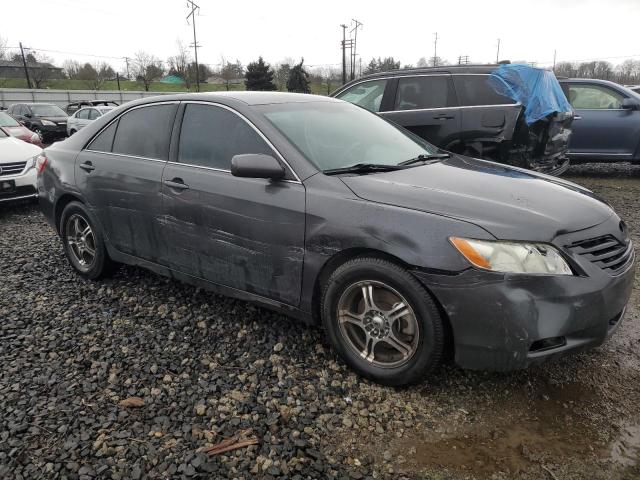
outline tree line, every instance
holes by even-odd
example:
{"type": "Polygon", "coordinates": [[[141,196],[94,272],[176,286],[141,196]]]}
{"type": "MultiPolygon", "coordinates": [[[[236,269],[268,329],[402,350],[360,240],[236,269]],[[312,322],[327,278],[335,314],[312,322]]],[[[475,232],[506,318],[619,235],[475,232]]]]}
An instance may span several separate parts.
{"type": "Polygon", "coordinates": [[[556,64],[554,71],[556,76],[600,79],[613,81],[620,84],[627,85],[635,85],[640,84],[640,60],[628,59],[615,66],[611,62],[605,61],[573,62],[560,62],[556,64]]]}

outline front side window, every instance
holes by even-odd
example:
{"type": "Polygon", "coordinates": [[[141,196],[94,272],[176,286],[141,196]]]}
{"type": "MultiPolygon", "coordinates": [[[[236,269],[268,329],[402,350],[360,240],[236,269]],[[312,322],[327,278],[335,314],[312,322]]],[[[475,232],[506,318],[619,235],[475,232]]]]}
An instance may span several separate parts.
{"type": "Polygon", "coordinates": [[[404,110],[423,109],[451,107],[456,105],[455,96],[450,76],[446,75],[441,75],[437,76],[422,76],[399,78],[398,87],[395,104],[395,110],[404,110]]]}
{"type": "Polygon", "coordinates": [[[623,95],[606,87],[594,85],[581,85],[577,84],[573,85],[570,84],[568,88],[568,100],[574,109],[621,109],[622,105],[623,95]]]}
{"type": "Polygon", "coordinates": [[[387,80],[376,80],[360,83],[353,86],[337,95],[339,99],[353,103],[373,112],[379,112],[384,92],[387,84],[387,80]]]}
{"type": "Polygon", "coordinates": [[[147,106],[130,110],[120,117],[116,134],[113,143],[113,153],[163,160],[168,159],[170,137],[177,106],[176,104],[163,104],[147,106]]]}
{"type": "Polygon", "coordinates": [[[379,116],[349,103],[341,102],[309,102],[266,105],[257,107],[274,126],[313,164],[320,170],[328,170],[352,166],[363,163],[380,165],[397,164],[421,155],[430,155],[438,153],[438,149],[402,128],[391,123],[379,116]]]}
{"type": "Polygon", "coordinates": [[[187,164],[225,170],[231,170],[231,160],[235,155],[255,153],[274,156],[274,152],[258,133],[245,121],[236,114],[226,109],[217,106],[198,104],[188,104],[185,109],[180,136],[178,156],[179,162],[187,164]]]}
{"type": "Polygon", "coordinates": [[[495,105],[512,104],[517,103],[512,99],[504,96],[497,93],[489,83],[490,75],[454,75],[453,78],[456,90],[460,101],[460,105],[465,106],[472,106],[495,105]]]}

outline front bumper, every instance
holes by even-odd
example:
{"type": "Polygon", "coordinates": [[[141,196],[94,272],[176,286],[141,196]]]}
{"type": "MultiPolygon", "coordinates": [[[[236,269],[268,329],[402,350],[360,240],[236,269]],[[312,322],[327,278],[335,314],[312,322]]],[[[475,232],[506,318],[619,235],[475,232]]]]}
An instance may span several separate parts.
{"type": "Polygon", "coordinates": [[[43,125],[41,128],[42,134],[46,139],[50,139],[67,138],[67,122],[62,124],[53,126],[47,125],[43,125]]]}
{"type": "Polygon", "coordinates": [[[6,193],[0,193],[0,204],[6,202],[36,198],[38,197],[37,186],[37,176],[36,169],[32,167],[25,172],[19,175],[9,176],[0,176],[0,181],[10,180],[15,182],[15,188],[12,192],[6,193]]]}
{"type": "Polygon", "coordinates": [[[524,368],[531,364],[571,352],[600,345],[619,327],[633,287],[635,272],[635,259],[632,255],[623,270],[612,273],[561,247],[569,244],[578,238],[592,238],[607,234],[626,237],[618,228],[619,218],[615,215],[602,224],[584,231],[559,236],[554,242],[581,271],[580,276],[541,276],[497,273],[470,268],[454,276],[415,270],[414,275],[429,289],[441,304],[449,320],[453,333],[456,363],[464,368],[502,371],[524,368]]]}

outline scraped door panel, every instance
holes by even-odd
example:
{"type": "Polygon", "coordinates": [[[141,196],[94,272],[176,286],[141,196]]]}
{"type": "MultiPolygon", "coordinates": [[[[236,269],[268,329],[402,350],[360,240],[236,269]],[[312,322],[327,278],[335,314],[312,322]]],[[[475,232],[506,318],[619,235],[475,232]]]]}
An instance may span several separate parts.
{"type": "Polygon", "coordinates": [[[164,171],[163,202],[165,215],[163,223],[168,249],[165,263],[173,269],[222,285],[249,292],[292,305],[298,305],[304,252],[305,193],[303,185],[298,183],[233,177],[229,172],[169,163],[164,171]],[[171,182],[181,182],[189,188],[180,187],[171,182]]]}

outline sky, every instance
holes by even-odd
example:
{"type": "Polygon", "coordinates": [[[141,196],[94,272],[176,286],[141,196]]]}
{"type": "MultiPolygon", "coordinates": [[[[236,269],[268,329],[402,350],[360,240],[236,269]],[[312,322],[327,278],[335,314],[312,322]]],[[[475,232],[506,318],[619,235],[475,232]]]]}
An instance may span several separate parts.
{"type": "MultiPolygon", "coordinates": [[[[606,59],[615,64],[627,58],[640,59],[640,29],[635,27],[640,17],[640,0],[460,0],[432,1],[324,0],[317,2],[301,0],[260,1],[252,0],[233,1],[195,0],[200,7],[196,22],[201,63],[220,65],[222,56],[228,61],[240,60],[244,64],[263,56],[268,62],[277,63],[286,58],[299,59],[303,57],[308,66],[323,65],[339,67],[341,60],[340,44],[342,33],[341,24],[353,25],[352,18],[363,23],[358,33],[358,51],[365,66],[372,57],[393,56],[403,64],[416,64],[419,58],[434,56],[434,33],[438,33],[437,56],[456,63],[459,55],[467,55],[473,63],[495,62],[498,39],[500,39],[500,59],[523,60],[549,67],[553,62],[555,49],[558,61],[606,59]]],[[[185,18],[189,11],[186,0],[5,0],[0,17],[0,37],[7,39],[9,48],[19,43],[49,56],[58,64],[68,58],[84,62],[107,61],[122,72],[125,56],[133,57],[136,51],[147,51],[164,60],[175,53],[178,40],[189,45],[193,40],[193,29],[185,18]]]]}

